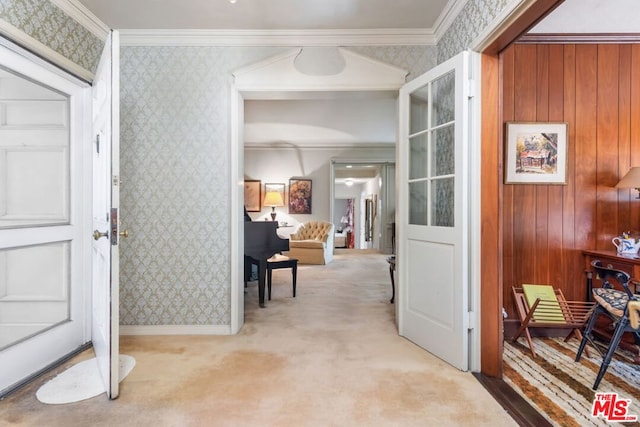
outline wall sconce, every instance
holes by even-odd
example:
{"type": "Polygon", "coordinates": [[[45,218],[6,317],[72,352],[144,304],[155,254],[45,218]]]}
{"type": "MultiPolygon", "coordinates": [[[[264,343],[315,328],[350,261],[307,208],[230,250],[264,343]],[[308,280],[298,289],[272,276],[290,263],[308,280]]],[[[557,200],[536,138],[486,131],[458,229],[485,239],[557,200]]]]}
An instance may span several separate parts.
{"type": "Polygon", "coordinates": [[[618,183],[615,187],[618,188],[635,188],[639,193],[636,199],[640,199],[640,167],[632,167],[622,179],[618,183]]]}
{"type": "Polygon", "coordinates": [[[272,191],[268,191],[265,196],[263,204],[265,206],[270,206],[272,209],[271,215],[272,221],[275,221],[276,216],[275,207],[280,207],[284,206],[284,202],[282,197],[279,192],[272,191]]]}

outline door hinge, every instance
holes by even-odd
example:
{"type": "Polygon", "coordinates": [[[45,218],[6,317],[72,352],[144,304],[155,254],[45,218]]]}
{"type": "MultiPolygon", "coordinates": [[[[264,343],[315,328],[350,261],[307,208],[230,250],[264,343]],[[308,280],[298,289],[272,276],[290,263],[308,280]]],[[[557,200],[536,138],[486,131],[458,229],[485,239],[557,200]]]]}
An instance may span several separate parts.
{"type": "Polygon", "coordinates": [[[464,320],[466,327],[467,330],[472,330],[476,329],[476,319],[475,312],[471,311],[465,313],[465,318],[464,320]]]}
{"type": "Polygon", "coordinates": [[[121,182],[118,175],[114,175],[112,179],[113,186],[118,186],[121,182]]]}
{"type": "Polygon", "coordinates": [[[469,79],[468,82],[468,98],[470,99],[475,97],[477,93],[477,89],[476,80],[472,79],[469,79]]]}

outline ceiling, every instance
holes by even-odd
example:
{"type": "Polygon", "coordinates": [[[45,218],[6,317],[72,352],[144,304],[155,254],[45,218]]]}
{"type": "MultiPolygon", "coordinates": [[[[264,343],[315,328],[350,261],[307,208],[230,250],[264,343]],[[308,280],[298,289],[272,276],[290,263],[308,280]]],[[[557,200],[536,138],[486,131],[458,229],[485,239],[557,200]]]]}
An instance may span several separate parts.
{"type": "Polygon", "coordinates": [[[111,28],[120,29],[232,29],[279,30],[378,29],[432,29],[437,26],[444,11],[456,4],[466,3],[462,0],[279,0],[236,0],[234,4],[227,0],[80,0],[78,1],[111,28]]]}
{"type": "MultiPolygon", "coordinates": [[[[344,38],[353,33],[364,35],[359,40],[360,45],[377,44],[376,36],[385,37],[397,44],[405,35],[407,40],[416,40],[418,44],[435,44],[469,0],[232,0],[180,0],[70,0],[98,18],[98,33],[110,28],[135,31],[139,34],[164,32],[175,36],[175,31],[216,31],[230,35],[251,33],[258,36],[271,32],[296,36],[330,33],[344,38]]],[[[636,33],[640,33],[640,0],[565,0],[558,8],[531,30],[532,33],[636,33]]],[[[65,1],[55,0],[63,6],[65,1]]]]}

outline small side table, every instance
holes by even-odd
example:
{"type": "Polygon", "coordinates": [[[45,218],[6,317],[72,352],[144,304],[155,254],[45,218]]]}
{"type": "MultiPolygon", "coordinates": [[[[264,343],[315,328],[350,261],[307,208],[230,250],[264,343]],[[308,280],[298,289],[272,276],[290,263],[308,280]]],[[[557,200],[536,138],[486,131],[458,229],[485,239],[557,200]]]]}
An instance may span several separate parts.
{"type": "Polygon", "coordinates": [[[280,255],[277,254],[267,260],[267,278],[268,300],[271,300],[272,278],[272,270],[279,269],[288,268],[292,268],[293,290],[293,297],[296,297],[297,264],[299,260],[280,255]]]}

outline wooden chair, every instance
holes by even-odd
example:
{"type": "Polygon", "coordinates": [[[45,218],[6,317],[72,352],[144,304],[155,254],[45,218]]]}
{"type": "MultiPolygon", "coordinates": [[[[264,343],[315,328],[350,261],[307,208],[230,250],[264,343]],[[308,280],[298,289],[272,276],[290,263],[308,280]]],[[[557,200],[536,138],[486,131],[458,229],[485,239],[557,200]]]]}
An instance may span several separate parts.
{"type": "Polygon", "coordinates": [[[592,389],[596,391],[625,332],[634,332],[636,343],[640,345],[640,332],[634,325],[637,314],[636,302],[638,299],[628,287],[631,280],[630,275],[623,271],[604,266],[600,260],[593,260],[591,266],[598,278],[602,281],[602,288],[592,288],[593,298],[596,302],[596,307],[585,329],[575,361],[579,361],[588,340],[600,352],[598,347],[593,344],[593,331],[597,319],[601,314],[609,317],[615,323],[614,331],[605,354],[601,354],[603,359],[592,389]],[[630,313],[630,307],[633,311],[634,323],[631,322],[630,313]]]}
{"type": "Polygon", "coordinates": [[[530,332],[531,328],[571,329],[565,340],[566,342],[574,335],[582,340],[582,330],[593,310],[594,302],[567,301],[561,290],[553,288],[547,285],[536,285],[548,287],[547,299],[537,298],[528,300],[523,288],[513,287],[513,293],[519,318],[522,324],[511,339],[515,343],[524,331],[533,358],[536,356],[530,332]]]}

